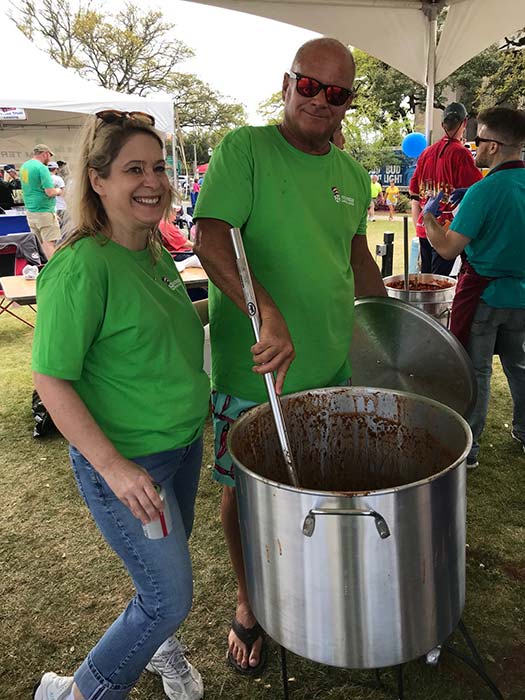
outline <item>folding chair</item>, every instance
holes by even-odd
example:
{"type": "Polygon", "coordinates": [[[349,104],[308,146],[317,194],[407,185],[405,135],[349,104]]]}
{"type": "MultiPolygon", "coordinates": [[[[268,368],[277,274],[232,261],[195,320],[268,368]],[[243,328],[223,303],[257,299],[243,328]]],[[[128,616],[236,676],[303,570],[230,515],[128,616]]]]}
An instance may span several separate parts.
{"type": "MultiPolygon", "coordinates": [[[[0,277],[6,276],[21,275],[23,267],[28,263],[24,258],[17,258],[17,246],[13,243],[0,248],[0,277]]],[[[9,308],[15,301],[7,301],[0,284],[0,315],[5,312],[16,318],[32,328],[35,326],[19,316],[9,308]]],[[[36,311],[32,305],[29,305],[32,310],[36,311]]]]}

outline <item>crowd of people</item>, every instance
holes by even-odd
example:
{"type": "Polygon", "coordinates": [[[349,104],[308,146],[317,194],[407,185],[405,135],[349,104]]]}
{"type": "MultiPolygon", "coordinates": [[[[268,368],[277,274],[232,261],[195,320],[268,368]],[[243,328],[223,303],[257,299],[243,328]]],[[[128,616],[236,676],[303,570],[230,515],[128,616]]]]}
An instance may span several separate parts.
{"type": "MultiPolygon", "coordinates": [[[[158,227],[175,254],[196,252],[212,282],[209,301],[212,356],[211,400],[215,440],[214,479],[222,486],[221,519],[238,588],[237,602],[227,643],[227,661],[239,674],[260,675],[266,662],[266,641],[248,600],[235,492],[235,471],[225,442],[229,429],[242,412],[266,400],[262,374],[274,372],[279,395],[324,386],[346,386],[352,377],[348,360],[355,297],[386,296],[383,280],[366,242],[367,219],[373,218],[370,175],[344,149],[339,126],[352,102],[355,65],[351,52],[336,39],[320,38],[301,45],[281,85],[285,111],[279,125],[240,128],[228,134],[216,148],[195,206],[196,238],[193,246],[173,236],[173,194],[167,176],[162,143],[151,115],[107,110],[86,120],[67,199],[71,232],[38,277],[38,311],[32,363],[36,388],[70,447],[70,460],[81,496],[109,545],[123,561],[137,592],[70,677],[46,672],[35,689],[34,700],[86,700],[97,697],[127,698],[144,668],[159,674],[169,700],[199,700],[204,694],[202,676],[187,659],[175,634],[192,606],[192,572],[188,547],[200,470],[203,428],[209,405],[209,380],[203,369],[203,329],[169,253],[161,244],[158,227]],[[254,344],[230,238],[230,227],[241,227],[261,315],[260,340],[254,344]],[[161,535],[151,538],[149,526],[162,521],[161,535]],[[282,275],[279,260],[287,259],[287,275],[282,275]]],[[[444,260],[463,249],[468,259],[463,286],[467,290],[474,271],[480,279],[472,321],[462,323],[468,351],[485,382],[493,351],[506,353],[504,364],[515,404],[513,436],[525,450],[525,241],[514,232],[525,230],[525,171],[518,155],[525,138],[524,113],[498,109],[480,116],[478,161],[494,170],[469,190],[448,230],[439,222],[440,208],[455,193],[449,190],[417,202],[428,239],[444,260]],[[516,203],[503,228],[504,193],[514,192],[516,203]]],[[[42,143],[21,170],[22,181],[37,172],[45,196],[52,202],[61,188],[49,172],[50,150],[42,143]]],[[[54,242],[50,217],[31,217],[44,240],[54,242]]],[[[392,181],[385,194],[391,217],[394,212],[399,193],[392,181]]],[[[452,150],[458,131],[447,133],[446,150],[452,150]]],[[[477,416],[485,410],[486,394],[482,390],[477,416]]],[[[476,460],[480,432],[474,423],[476,460]]]]}

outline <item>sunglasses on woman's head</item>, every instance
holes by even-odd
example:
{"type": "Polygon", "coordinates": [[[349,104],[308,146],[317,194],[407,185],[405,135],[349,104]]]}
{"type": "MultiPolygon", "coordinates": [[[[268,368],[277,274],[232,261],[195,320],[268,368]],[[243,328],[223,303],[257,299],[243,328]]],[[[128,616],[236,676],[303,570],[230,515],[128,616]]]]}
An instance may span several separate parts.
{"type": "Polygon", "coordinates": [[[297,91],[301,96],[309,98],[315,97],[323,89],[327,103],[333,106],[342,106],[349,98],[354,96],[354,91],[349,89],[334,85],[326,85],[315,79],[290,70],[287,76],[296,81],[296,87],[297,91]]]}
{"type": "Polygon", "coordinates": [[[153,127],[155,124],[155,119],[152,115],[139,111],[131,111],[131,112],[115,110],[104,110],[96,113],[96,117],[100,119],[107,124],[111,124],[124,121],[129,119],[130,120],[137,121],[153,127]]]}

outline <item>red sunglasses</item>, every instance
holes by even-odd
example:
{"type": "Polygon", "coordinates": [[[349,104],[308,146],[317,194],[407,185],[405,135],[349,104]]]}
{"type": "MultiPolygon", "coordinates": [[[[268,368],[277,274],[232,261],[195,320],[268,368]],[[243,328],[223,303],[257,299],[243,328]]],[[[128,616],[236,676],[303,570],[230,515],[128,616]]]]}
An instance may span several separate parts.
{"type": "Polygon", "coordinates": [[[341,106],[345,104],[349,98],[354,96],[354,90],[334,85],[326,85],[315,79],[290,70],[287,76],[296,81],[296,87],[297,91],[301,96],[309,98],[315,97],[323,89],[327,103],[333,106],[341,106]]]}

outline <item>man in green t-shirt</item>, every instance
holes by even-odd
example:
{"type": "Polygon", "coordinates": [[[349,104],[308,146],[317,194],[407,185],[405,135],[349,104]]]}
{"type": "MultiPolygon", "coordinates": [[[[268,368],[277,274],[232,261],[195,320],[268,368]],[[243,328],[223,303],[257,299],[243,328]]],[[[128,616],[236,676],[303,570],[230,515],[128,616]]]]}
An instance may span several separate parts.
{"type": "Polygon", "coordinates": [[[44,144],[39,144],[34,147],[32,158],[21,165],[20,172],[20,178],[28,223],[31,231],[39,240],[48,259],[55,253],[55,245],[61,234],[55,211],[56,207],[55,197],[63,191],[54,186],[52,177],[47,166],[53,154],[49,147],[44,144]]]}
{"type": "Polygon", "coordinates": [[[352,331],[354,296],[386,295],[378,268],[369,252],[366,239],[366,217],[370,199],[370,181],[367,172],[346,153],[331,145],[330,139],[352,102],[355,68],[352,55],[344,45],[334,39],[322,38],[305,43],[299,50],[283,81],[284,119],[278,126],[241,128],[227,135],[214,153],[196,205],[197,232],[196,251],[213,283],[210,287],[210,316],[214,423],[216,454],[214,478],[224,485],[220,514],[239,586],[237,609],[228,640],[230,665],[242,673],[260,673],[265,659],[263,636],[249,605],[241,548],[232,462],[226,448],[227,430],[243,410],[266,400],[262,374],[275,371],[278,394],[347,383],[351,373],[347,357],[352,331]],[[240,227],[252,274],[262,322],[259,342],[254,345],[229,233],[230,227],[240,227]]]}

